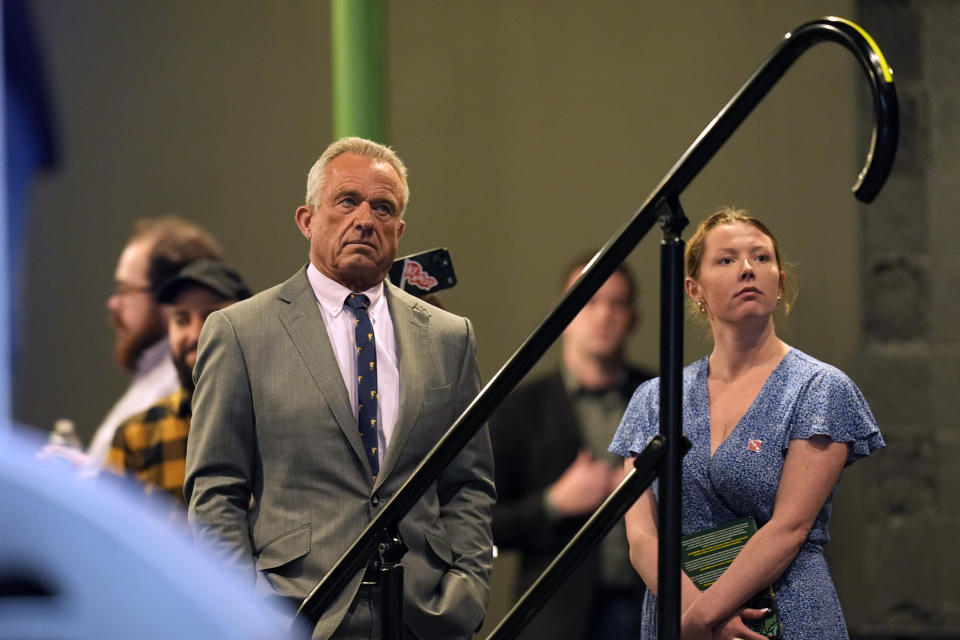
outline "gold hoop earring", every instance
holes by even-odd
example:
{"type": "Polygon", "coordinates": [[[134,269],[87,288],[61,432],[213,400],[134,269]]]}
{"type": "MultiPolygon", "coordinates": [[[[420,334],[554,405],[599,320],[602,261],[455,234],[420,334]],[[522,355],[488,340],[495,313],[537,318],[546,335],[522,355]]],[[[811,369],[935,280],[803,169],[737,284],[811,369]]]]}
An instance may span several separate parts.
{"type": "Polygon", "coordinates": [[[701,314],[705,314],[706,310],[704,305],[702,301],[698,301],[697,303],[698,309],[701,314]]]}
{"type": "Polygon", "coordinates": [[[781,302],[781,297],[782,296],[778,295],[776,301],[776,306],[779,307],[781,302]]]}

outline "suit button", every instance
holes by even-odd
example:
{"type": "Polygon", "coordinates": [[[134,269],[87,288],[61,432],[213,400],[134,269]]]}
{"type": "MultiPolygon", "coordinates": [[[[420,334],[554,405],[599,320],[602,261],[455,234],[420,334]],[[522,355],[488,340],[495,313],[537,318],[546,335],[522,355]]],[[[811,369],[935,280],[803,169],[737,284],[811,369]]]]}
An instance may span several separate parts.
{"type": "Polygon", "coordinates": [[[375,495],[371,497],[370,502],[374,507],[378,506],[379,502],[379,496],[375,495]]]}

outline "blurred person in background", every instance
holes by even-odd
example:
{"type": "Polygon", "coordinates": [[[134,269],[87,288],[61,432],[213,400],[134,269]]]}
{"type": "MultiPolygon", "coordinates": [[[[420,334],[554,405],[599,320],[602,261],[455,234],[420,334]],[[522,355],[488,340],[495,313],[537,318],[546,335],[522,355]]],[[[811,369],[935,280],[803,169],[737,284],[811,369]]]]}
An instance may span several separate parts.
{"type": "Polygon", "coordinates": [[[106,467],[113,472],[131,476],[144,485],[145,492],[164,491],[182,508],[177,511],[185,517],[183,490],[186,448],[191,416],[191,403],[194,389],[193,374],[200,332],[208,315],[250,296],[251,292],[239,273],[220,261],[198,260],[189,264],[160,287],[156,297],[166,316],[168,337],[172,359],[180,380],[180,388],[143,412],[128,419],[118,428],[108,454],[106,467]]]}
{"type": "MultiPolygon", "coordinates": [[[[653,375],[626,362],[625,344],[639,322],[638,303],[639,293],[632,273],[623,265],[611,275],[564,331],[561,341],[561,367],[518,387],[491,419],[498,501],[494,508],[494,540],[499,548],[521,552],[520,588],[527,589],[623,478],[622,460],[606,450],[635,388],[653,375]]],[[[609,533],[598,550],[589,555],[520,635],[526,640],[608,638],[621,640],[638,636],[644,584],[630,568],[625,530],[622,522],[609,533]]],[[[564,271],[564,288],[570,288],[593,256],[581,256],[564,271]]]]}
{"type": "Polygon", "coordinates": [[[174,216],[140,219],[121,254],[116,268],[114,289],[107,301],[110,325],[115,331],[114,356],[117,363],[133,377],[125,393],[116,402],[96,430],[83,460],[84,466],[93,471],[102,467],[116,430],[123,420],[149,407],[178,389],[180,384],[176,369],[171,358],[164,317],[156,296],[159,287],[188,264],[199,259],[223,259],[223,252],[217,241],[207,232],[195,224],[174,216]]]}

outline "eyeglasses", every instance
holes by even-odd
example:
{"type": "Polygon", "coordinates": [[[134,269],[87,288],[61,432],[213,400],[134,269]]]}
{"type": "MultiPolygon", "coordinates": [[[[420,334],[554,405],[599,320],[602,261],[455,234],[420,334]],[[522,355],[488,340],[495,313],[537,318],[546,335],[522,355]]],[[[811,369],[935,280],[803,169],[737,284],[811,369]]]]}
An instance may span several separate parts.
{"type": "Polygon", "coordinates": [[[152,293],[153,291],[151,287],[147,286],[140,286],[122,282],[116,282],[111,295],[124,297],[125,296],[141,293],[152,293]]]}

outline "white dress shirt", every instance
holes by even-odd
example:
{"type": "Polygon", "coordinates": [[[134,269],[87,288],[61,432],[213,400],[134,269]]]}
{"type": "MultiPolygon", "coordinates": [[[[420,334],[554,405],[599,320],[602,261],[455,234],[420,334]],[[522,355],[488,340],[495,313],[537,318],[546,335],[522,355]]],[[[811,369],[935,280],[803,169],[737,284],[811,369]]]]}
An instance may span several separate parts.
{"type": "MultiPolygon", "coordinates": [[[[362,293],[370,300],[368,311],[374,330],[377,358],[377,394],[378,456],[381,463],[395,427],[399,408],[400,388],[396,340],[387,302],[384,293],[383,282],[362,293]]],[[[348,393],[355,420],[358,416],[356,347],[354,313],[349,309],[344,309],[344,303],[348,295],[354,292],[324,275],[311,264],[307,268],[307,276],[318,302],[326,330],[348,393]]]]}
{"type": "Polygon", "coordinates": [[[165,397],[180,389],[180,384],[176,369],[171,358],[168,339],[165,337],[143,351],[136,364],[136,370],[130,385],[124,394],[119,398],[97,429],[87,451],[86,466],[92,470],[100,469],[104,463],[116,430],[123,421],[149,408],[165,397]]]}

